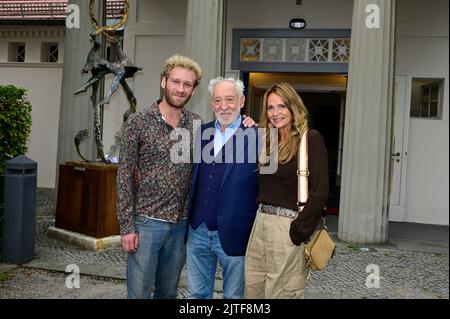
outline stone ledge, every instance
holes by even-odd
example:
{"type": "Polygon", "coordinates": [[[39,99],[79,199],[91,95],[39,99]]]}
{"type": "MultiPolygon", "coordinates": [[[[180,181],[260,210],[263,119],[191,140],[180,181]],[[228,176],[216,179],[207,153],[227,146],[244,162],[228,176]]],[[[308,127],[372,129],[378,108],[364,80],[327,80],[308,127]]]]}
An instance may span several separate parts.
{"type": "Polygon", "coordinates": [[[71,244],[86,250],[92,250],[97,251],[102,250],[108,248],[115,248],[120,247],[121,243],[121,236],[112,236],[101,238],[97,238],[91,237],[86,235],[63,229],[50,226],[47,231],[48,237],[56,239],[62,241],[66,243],[71,244]]]}
{"type": "Polygon", "coordinates": [[[0,274],[4,273],[8,273],[7,272],[18,267],[18,265],[12,264],[10,264],[0,263],[0,274]]]}
{"type": "MultiPolygon", "coordinates": [[[[113,267],[105,265],[93,265],[81,264],[73,263],[72,265],[79,266],[80,274],[85,275],[116,279],[126,280],[126,271],[125,267],[113,267]]],[[[67,264],[37,259],[22,265],[22,267],[40,269],[57,272],[61,272],[66,273],[68,264],[67,264]]]]}

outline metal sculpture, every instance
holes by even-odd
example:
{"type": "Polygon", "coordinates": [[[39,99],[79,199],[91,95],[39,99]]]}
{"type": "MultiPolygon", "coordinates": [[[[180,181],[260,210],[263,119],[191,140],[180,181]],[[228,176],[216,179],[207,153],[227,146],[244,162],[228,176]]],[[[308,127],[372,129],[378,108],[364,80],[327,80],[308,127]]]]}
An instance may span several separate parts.
{"type": "MultiPolygon", "coordinates": [[[[125,24],[128,18],[129,6],[128,0],[124,0],[124,13],[120,21],[116,24],[112,26],[99,26],[94,14],[94,1],[90,0],[89,7],[89,12],[92,24],[96,30],[95,34],[91,34],[92,47],[89,52],[82,73],[91,73],[91,78],[74,94],[79,94],[91,87],[91,95],[90,99],[95,110],[94,115],[94,132],[98,158],[107,163],[111,163],[120,145],[122,128],[115,136],[115,143],[111,148],[109,154],[105,156],[101,134],[101,106],[105,104],[109,104],[111,96],[115,93],[119,85],[121,85],[128,101],[129,107],[123,116],[123,123],[128,119],[129,115],[135,112],[137,102],[133,92],[126,82],[126,78],[132,78],[138,70],[142,70],[142,67],[134,66],[122,50],[122,42],[118,34],[118,30],[125,24]],[[97,37],[98,34],[102,34],[111,43],[111,47],[116,50],[118,57],[117,62],[111,62],[106,59],[102,58],[100,52],[101,44],[97,37]],[[97,103],[97,94],[100,80],[107,74],[115,74],[111,85],[103,100],[97,103]]],[[[81,158],[86,159],[79,151],[79,146],[82,140],[87,138],[88,130],[81,130],[75,138],[75,143],[77,151],[81,158]]]]}

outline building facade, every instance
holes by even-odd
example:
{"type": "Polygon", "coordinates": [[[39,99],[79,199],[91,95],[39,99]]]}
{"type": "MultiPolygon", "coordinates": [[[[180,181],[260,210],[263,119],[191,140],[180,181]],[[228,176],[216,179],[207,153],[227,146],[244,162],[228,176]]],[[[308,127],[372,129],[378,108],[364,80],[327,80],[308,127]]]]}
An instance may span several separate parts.
{"type": "MultiPolygon", "coordinates": [[[[324,135],[330,157],[331,206],[339,211],[339,238],[354,243],[378,243],[386,241],[388,221],[449,225],[448,134],[449,127],[448,108],[448,0],[432,0],[426,3],[416,0],[301,0],[246,0],[131,0],[130,15],[124,31],[124,50],[134,63],[143,67],[130,83],[138,100],[138,110],[148,105],[160,96],[159,75],[165,59],[175,53],[187,54],[197,60],[204,68],[205,78],[188,107],[209,121],[213,116],[208,106],[206,85],[209,79],[221,74],[240,77],[246,84],[246,113],[258,120],[262,93],[273,83],[288,81],[296,87],[310,110],[313,125],[324,135]],[[294,18],[303,18],[307,28],[300,30],[289,29],[289,21],[294,18]]],[[[93,124],[88,95],[75,97],[71,94],[87,80],[79,74],[90,46],[88,33],[92,31],[87,12],[87,1],[68,1],[79,6],[81,14],[80,29],[67,29],[63,26],[34,26],[0,25],[0,83],[16,83],[29,89],[33,110],[33,128],[30,140],[29,156],[39,162],[39,184],[43,187],[55,187],[57,165],[67,160],[77,158],[72,140],[77,131],[93,124]],[[52,43],[60,43],[58,62],[38,62],[52,43]],[[11,62],[11,47],[26,42],[25,62],[11,62]],[[47,35],[27,38],[25,33],[13,32],[30,29],[59,30],[53,39],[47,35]]],[[[114,134],[120,127],[123,113],[128,107],[125,96],[119,91],[104,111],[104,136],[105,150],[112,144],[114,134]]],[[[83,145],[85,153],[93,155],[95,149],[92,141],[83,145]]]]}

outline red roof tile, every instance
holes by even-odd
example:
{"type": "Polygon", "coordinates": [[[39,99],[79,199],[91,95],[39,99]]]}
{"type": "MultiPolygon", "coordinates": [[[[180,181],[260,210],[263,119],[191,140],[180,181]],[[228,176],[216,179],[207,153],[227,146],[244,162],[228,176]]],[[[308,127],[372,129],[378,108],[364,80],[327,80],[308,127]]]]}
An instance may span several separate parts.
{"type": "MultiPolygon", "coordinates": [[[[0,20],[64,20],[66,17],[67,0],[0,0],[0,20]]],[[[107,0],[107,17],[112,19],[121,17],[124,7],[123,1],[117,0],[107,0]]]]}

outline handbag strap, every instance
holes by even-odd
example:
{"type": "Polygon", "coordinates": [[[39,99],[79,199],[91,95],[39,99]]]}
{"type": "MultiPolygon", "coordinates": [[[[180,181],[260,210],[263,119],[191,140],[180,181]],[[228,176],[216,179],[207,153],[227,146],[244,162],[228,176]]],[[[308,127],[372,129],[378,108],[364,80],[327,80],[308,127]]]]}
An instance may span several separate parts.
{"type": "MultiPolygon", "coordinates": [[[[297,205],[299,214],[303,209],[305,204],[308,198],[308,179],[309,175],[308,164],[307,137],[308,129],[303,134],[301,139],[298,156],[298,167],[297,171],[298,181],[298,189],[297,193],[298,193],[297,205]]],[[[324,216],[321,216],[321,224],[319,221],[319,229],[327,229],[326,224],[326,220],[324,216]]]]}
{"type": "Polygon", "coordinates": [[[309,174],[308,165],[307,139],[308,129],[302,134],[298,155],[298,165],[297,169],[298,183],[297,207],[299,212],[302,211],[308,197],[308,178],[309,174]]]}

